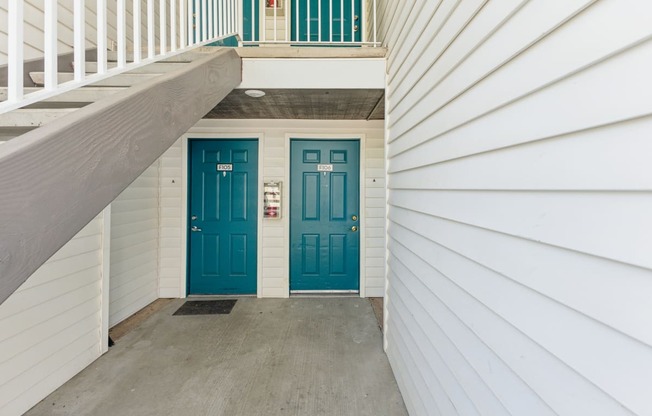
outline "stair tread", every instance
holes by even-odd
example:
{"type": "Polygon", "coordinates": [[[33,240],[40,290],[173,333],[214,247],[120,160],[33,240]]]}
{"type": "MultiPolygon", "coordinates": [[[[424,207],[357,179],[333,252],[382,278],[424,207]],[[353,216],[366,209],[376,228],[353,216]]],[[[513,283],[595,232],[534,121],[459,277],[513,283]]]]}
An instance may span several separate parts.
{"type": "MultiPolygon", "coordinates": [[[[69,103],[73,104],[82,103],[91,103],[114,94],[125,89],[127,87],[84,87],[61,93],[53,97],[50,97],[39,102],[48,103],[69,103]]],[[[23,90],[26,95],[34,92],[42,91],[43,87],[27,87],[23,90]]],[[[8,89],[5,87],[0,87],[0,101],[6,100],[8,95],[8,89]]]]}
{"type": "MultiPolygon", "coordinates": [[[[105,86],[118,87],[122,86],[127,87],[153,78],[162,74],[139,74],[121,73],[102,80],[99,80],[89,85],[94,86],[105,86]]],[[[30,76],[33,82],[39,86],[44,85],[44,72],[40,72],[30,72],[30,76]]],[[[69,82],[74,80],[74,73],[60,72],[58,75],[58,82],[60,83],[69,82]]]]}
{"type": "Polygon", "coordinates": [[[17,128],[32,128],[39,127],[49,122],[78,110],[77,108],[53,108],[49,109],[19,109],[0,115],[0,128],[8,128],[12,129],[17,128]]]}
{"type": "MultiPolygon", "coordinates": [[[[176,70],[183,67],[187,62],[155,62],[144,66],[127,71],[124,73],[131,74],[161,74],[176,70]]],[[[85,67],[86,73],[97,73],[97,62],[89,62],[91,61],[85,63],[85,67]]],[[[107,62],[107,69],[112,69],[117,67],[117,63],[113,62],[107,62]]]]}

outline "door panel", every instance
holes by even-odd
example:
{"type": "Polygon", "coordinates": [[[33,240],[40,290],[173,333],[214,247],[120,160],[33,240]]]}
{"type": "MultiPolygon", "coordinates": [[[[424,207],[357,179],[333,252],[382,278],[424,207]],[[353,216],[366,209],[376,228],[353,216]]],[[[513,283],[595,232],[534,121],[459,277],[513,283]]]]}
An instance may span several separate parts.
{"type": "Polygon", "coordinates": [[[351,227],[359,227],[359,142],[355,140],[341,140],[333,141],[292,139],[291,144],[290,225],[290,288],[294,291],[359,291],[359,233],[351,227]]]}
{"type": "Polygon", "coordinates": [[[189,229],[189,265],[188,294],[256,294],[257,248],[257,197],[258,143],[254,140],[190,140],[189,229]],[[218,171],[218,164],[223,169],[229,168],[233,170],[218,171]]]}

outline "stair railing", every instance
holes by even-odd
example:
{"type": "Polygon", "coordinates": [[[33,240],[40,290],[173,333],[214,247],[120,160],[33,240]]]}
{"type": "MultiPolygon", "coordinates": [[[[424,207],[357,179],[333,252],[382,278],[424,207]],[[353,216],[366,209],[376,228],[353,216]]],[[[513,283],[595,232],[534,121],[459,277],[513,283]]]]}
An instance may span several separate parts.
{"type": "Polygon", "coordinates": [[[243,45],[277,44],[333,46],[380,46],[377,36],[377,0],[244,0],[247,9],[245,18],[242,23],[244,30],[243,45]],[[265,14],[261,19],[255,16],[260,13],[265,14]],[[261,27],[257,30],[259,23],[261,27]]]}
{"type": "Polygon", "coordinates": [[[58,32],[62,24],[69,25],[69,21],[64,22],[58,12],[62,6],[57,0],[12,0],[8,2],[7,53],[7,100],[0,102],[0,114],[25,106],[56,95],[187,51],[238,34],[241,17],[240,2],[233,0],[73,0],[73,40],[61,38],[58,32]],[[42,6],[44,16],[43,33],[44,89],[26,94],[24,89],[25,3],[31,3],[42,6]],[[58,49],[60,44],[72,46],[74,65],[74,80],[60,83],[58,79],[58,56],[62,51],[58,49]],[[85,68],[86,51],[89,46],[97,46],[97,73],[87,73],[85,68]],[[115,67],[109,68],[108,50],[118,52],[115,67]],[[94,14],[96,18],[95,27],[90,23],[88,18],[94,14]],[[129,16],[131,21],[131,29],[127,25],[129,16]]]}

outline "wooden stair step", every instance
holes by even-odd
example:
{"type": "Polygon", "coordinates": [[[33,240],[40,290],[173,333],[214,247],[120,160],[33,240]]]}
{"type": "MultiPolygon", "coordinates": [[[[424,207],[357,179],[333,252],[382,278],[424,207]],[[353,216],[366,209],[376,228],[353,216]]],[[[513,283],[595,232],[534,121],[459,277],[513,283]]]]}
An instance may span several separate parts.
{"type": "MultiPolygon", "coordinates": [[[[176,70],[183,67],[186,62],[156,62],[144,66],[127,71],[126,74],[161,74],[176,70]]],[[[86,62],[85,67],[86,73],[97,73],[97,62],[86,62]]],[[[117,67],[117,62],[107,62],[107,69],[113,69],[117,67]]]]}
{"type": "MultiPolygon", "coordinates": [[[[213,53],[222,47],[214,47],[204,46],[180,53],[172,57],[164,59],[158,62],[176,62],[180,63],[192,61],[198,57],[205,56],[206,53],[213,53]]],[[[107,51],[107,61],[112,62],[117,62],[117,51],[107,51]]],[[[126,62],[133,62],[133,52],[129,50],[126,54],[126,62]]],[[[148,55],[148,51],[144,48],[141,54],[141,59],[146,59],[148,55]]],[[[157,47],[156,51],[158,54],[159,50],[157,47]]]]}
{"type": "MultiPolygon", "coordinates": [[[[125,89],[125,87],[82,87],[70,91],[64,92],[52,97],[43,100],[35,104],[44,103],[69,103],[73,107],[94,102],[114,94],[125,89]]],[[[6,100],[8,96],[8,89],[5,87],[0,87],[0,101],[6,100]]],[[[28,87],[23,90],[26,95],[34,92],[42,91],[44,89],[40,87],[28,87]]]]}
{"type": "Polygon", "coordinates": [[[70,114],[79,109],[75,108],[59,108],[57,109],[22,109],[16,110],[0,115],[0,129],[9,128],[7,129],[34,128],[39,127],[60,117],[70,114]]]}
{"type": "Polygon", "coordinates": [[[14,128],[6,127],[4,128],[0,128],[0,145],[5,143],[14,138],[33,130],[38,127],[26,127],[14,128]]]}
{"type": "MultiPolygon", "coordinates": [[[[128,87],[148,80],[160,75],[162,74],[137,74],[123,73],[121,74],[115,75],[105,79],[94,82],[90,85],[97,87],[128,87]]],[[[30,72],[30,76],[33,82],[38,86],[44,85],[44,72],[30,72]]],[[[60,83],[69,82],[74,80],[74,74],[62,72],[58,74],[58,82],[60,83]]]]}

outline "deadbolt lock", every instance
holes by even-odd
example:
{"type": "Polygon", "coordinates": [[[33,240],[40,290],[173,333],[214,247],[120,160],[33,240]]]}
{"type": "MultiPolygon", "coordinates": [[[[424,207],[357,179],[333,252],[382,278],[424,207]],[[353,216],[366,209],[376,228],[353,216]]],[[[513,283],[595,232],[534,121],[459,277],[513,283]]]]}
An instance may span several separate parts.
{"type": "Polygon", "coordinates": [[[357,15],[354,16],[354,21],[358,21],[359,20],[359,16],[357,15]]]}
{"type": "Polygon", "coordinates": [[[358,219],[359,218],[355,215],[354,215],[350,218],[354,221],[357,221],[358,219]]]}

